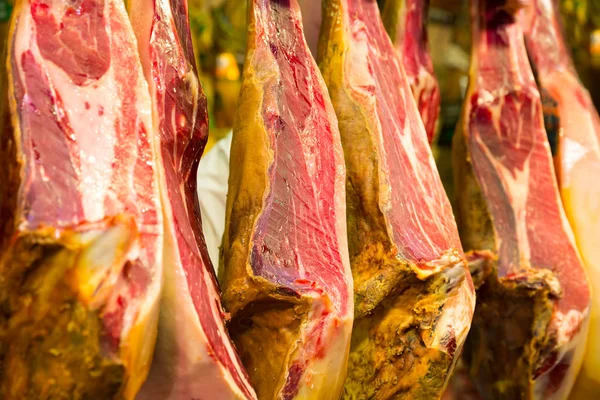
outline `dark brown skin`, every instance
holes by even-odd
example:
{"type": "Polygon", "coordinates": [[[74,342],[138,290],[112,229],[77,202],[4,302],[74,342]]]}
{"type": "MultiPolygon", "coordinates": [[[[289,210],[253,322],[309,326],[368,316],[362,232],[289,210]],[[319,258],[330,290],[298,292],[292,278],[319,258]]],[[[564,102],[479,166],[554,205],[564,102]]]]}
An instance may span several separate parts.
{"type": "Polygon", "coordinates": [[[560,294],[555,292],[547,285],[553,278],[551,271],[539,270],[539,274],[527,273],[520,280],[500,278],[494,272],[478,291],[478,301],[472,327],[465,346],[464,358],[469,368],[471,376],[477,377],[477,383],[485,399],[527,399],[532,398],[530,377],[535,375],[544,368],[538,362],[545,351],[553,346],[546,332],[553,312],[553,302],[560,294]]]}

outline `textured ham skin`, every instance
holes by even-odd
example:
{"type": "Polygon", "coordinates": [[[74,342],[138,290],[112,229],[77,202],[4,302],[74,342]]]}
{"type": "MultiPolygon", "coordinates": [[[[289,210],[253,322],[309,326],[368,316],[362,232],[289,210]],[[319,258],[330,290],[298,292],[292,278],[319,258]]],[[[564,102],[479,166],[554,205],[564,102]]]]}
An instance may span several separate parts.
{"type": "Polygon", "coordinates": [[[387,31],[399,54],[422,119],[427,135],[430,144],[434,142],[437,129],[440,111],[441,98],[439,86],[435,74],[429,48],[426,23],[429,6],[429,0],[387,0],[382,11],[382,18],[387,31]]]}
{"type": "Polygon", "coordinates": [[[597,242],[600,235],[600,183],[597,178],[600,174],[600,119],[588,92],[581,83],[573,65],[572,60],[563,37],[558,4],[551,0],[534,0],[523,16],[528,50],[536,70],[539,83],[551,106],[544,109],[554,111],[547,116],[546,121],[559,121],[553,125],[547,124],[547,129],[556,129],[560,134],[558,138],[558,148],[555,163],[562,198],[566,213],[575,234],[576,241],[587,270],[594,293],[591,311],[590,328],[584,362],[571,398],[600,398],[600,295],[600,247],[597,242]]]}
{"type": "Polygon", "coordinates": [[[474,290],[464,257],[452,211],[435,166],[425,131],[399,58],[385,30],[375,0],[327,0],[324,4],[324,18],[319,49],[319,63],[337,113],[348,173],[347,194],[349,245],[355,292],[355,320],[348,373],[343,398],[360,398],[440,398],[468,332],[474,306],[474,290]]]}
{"type": "Polygon", "coordinates": [[[304,39],[300,11],[296,0],[250,0],[249,5],[249,33],[243,83],[238,113],[234,126],[226,223],[223,246],[222,288],[224,305],[231,315],[230,333],[236,345],[260,399],[339,399],[345,376],[353,317],[352,281],[347,246],[345,195],[345,168],[336,117],[317,66],[304,39]]]}
{"type": "Polygon", "coordinates": [[[484,398],[538,399],[563,399],[568,395],[580,366],[588,328],[590,292],[583,266],[561,203],[544,125],[540,98],[526,54],[522,31],[513,13],[525,2],[473,0],[473,53],[470,84],[455,142],[455,163],[456,187],[459,194],[457,217],[465,249],[486,253],[493,266],[490,277],[478,291],[478,301],[472,328],[465,346],[465,358],[470,367],[470,372],[484,398]]]}
{"type": "Polygon", "coordinates": [[[201,398],[210,393],[212,399],[256,399],[255,394],[225,329],[224,320],[225,314],[221,307],[219,290],[201,228],[201,220],[196,184],[198,164],[208,138],[208,123],[206,98],[198,79],[190,33],[187,1],[130,0],[129,8],[153,102],[154,125],[157,135],[161,161],[159,170],[165,227],[164,280],[157,345],[153,365],[148,379],[137,399],[188,399],[201,398]]]}
{"type": "Polygon", "coordinates": [[[122,3],[114,0],[84,0],[73,5],[57,1],[32,0],[18,2],[14,10],[10,34],[7,64],[11,121],[5,125],[2,134],[3,183],[0,196],[0,219],[3,223],[0,261],[2,316],[2,333],[9,346],[3,352],[3,371],[0,397],[4,399],[115,398],[133,399],[147,375],[155,343],[159,295],[162,283],[162,216],[158,192],[149,97],[130,24],[122,3]]]}

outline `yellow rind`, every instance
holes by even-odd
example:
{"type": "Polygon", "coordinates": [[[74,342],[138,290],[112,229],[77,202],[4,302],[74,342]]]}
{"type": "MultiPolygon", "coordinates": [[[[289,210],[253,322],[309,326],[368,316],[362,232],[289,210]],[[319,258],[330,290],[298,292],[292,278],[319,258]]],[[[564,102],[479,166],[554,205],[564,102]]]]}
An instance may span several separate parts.
{"type": "Polygon", "coordinates": [[[417,277],[417,266],[399,258],[389,227],[381,208],[381,198],[387,189],[380,182],[380,159],[378,154],[375,133],[363,108],[352,99],[345,86],[345,59],[348,46],[344,34],[342,2],[333,0],[324,1],[323,18],[318,55],[319,64],[337,114],[347,169],[347,218],[350,255],[355,293],[355,318],[347,378],[342,399],[435,399],[443,395],[457,355],[448,353],[436,344],[432,345],[431,336],[436,327],[436,319],[447,300],[447,280],[442,272],[422,280],[417,277]]]}
{"type": "MultiPolygon", "coordinates": [[[[330,347],[325,359],[305,359],[302,355],[306,331],[311,320],[310,314],[328,300],[309,293],[287,294],[278,285],[254,274],[251,264],[252,239],[269,191],[268,169],[274,158],[269,136],[263,121],[263,98],[271,96],[262,89],[279,79],[277,67],[269,49],[255,47],[256,35],[256,19],[253,6],[249,6],[248,44],[239,103],[233,130],[225,231],[223,241],[219,278],[223,292],[223,305],[231,315],[229,331],[247,371],[259,399],[279,399],[293,361],[303,359],[309,363],[306,372],[314,378],[311,382],[302,381],[294,399],[338,399],[343,381],[332,376],[327,377],[322,369],[332,365],[327,363],[331,361],[343,364],[328,371],[344,372],[348,344],[346,338],[352,321],[339,321],[338,330],[330,338],[338,346],[342,343],[344,348],[339,354],[330,354],[330,347]]],[[[305,374],[302,378],[311,378],[305,374]]]]}
{"type": "MultiPolygon", "coordinates": [[[[3,399],[41,399],[72,398],[104,399],[121,398],[128,378],[128,365],[119,361],[119,357],[103,346],[104,326],[102,309],[92,306],[93,298],[88,302],[82,300],[81,282],[77,282],[77,269],[81,254],[85,252],[87,246],[93,246],[82,232],[66,231],[59,232],[49,228],[32,232],[20,233],[0,259],[0,290],[8,295],[1,305],[7,318],[6,341],[11,344],[6,350],[3,366],[1,390],[3,399]]],[[[95,233],[101,236],[103,231],[99,230],[95,233]]],[[[135,229],[131,234],[138,235],[135,229]]]]}

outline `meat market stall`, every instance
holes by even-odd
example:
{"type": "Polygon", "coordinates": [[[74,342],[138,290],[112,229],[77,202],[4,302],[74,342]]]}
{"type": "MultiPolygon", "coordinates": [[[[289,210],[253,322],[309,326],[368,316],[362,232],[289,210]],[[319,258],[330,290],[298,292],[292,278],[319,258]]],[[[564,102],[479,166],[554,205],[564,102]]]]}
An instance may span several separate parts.
{"type": "Polygon", "coordinates": [[[600,155],[600,118],[595,105],[600,97],[600,5],[587,0],[0,0],[0,161],[0,399],[277,400],[457,399],[600,399],[600,155]]]}

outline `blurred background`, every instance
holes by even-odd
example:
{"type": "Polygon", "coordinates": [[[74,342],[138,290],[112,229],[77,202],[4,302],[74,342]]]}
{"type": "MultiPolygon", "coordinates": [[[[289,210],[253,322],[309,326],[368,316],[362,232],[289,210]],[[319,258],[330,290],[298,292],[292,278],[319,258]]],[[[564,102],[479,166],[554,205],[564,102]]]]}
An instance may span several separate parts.
{"type": "MultiPolygon", "coordinates": [[[[211,137],[209,147],[228,133],[233,123],[239,90],[245,46],[246,24],[246,10],[244,0],[190,0],[191,19],[199,62],[202,67],[202,79],[210,104],[211,137]]],[[[433,58],[442,93],[441,131],[436,155],[442,173],[450,169],[441,167],[447,162],[447,152],[461,108],[462,98],[467,85],[470,47],[470,29],[468,0],[431,0],[429,19],[429,39],[433,58]]],[[[600,106],[600,0],[561,0],[561,6],[566,34],[581,78],[590,91],[597,106],[600,106]]]]}
{"type": "MultiPolygon", "coordinates": [[[[201,68],[201,79],[209,101],[211,132],[208,149],[227,134],[232,127],[241,83],[241,73],[246,43],[246,0],[189,0],[191,23],[198,61],[201,68]]],[[[461,108],[462,98],[467,86],[470,48],[469,0],[432,0],[429,16],[429,40],[435,67],[442,93],[442,105],[439,141],[435,153],[441,173],[446,183],[450,182],[449,149],[461,108]]],[[[600,107],[600,0],[560,0],[566,34],[581,78],[591,93],[596,105],[600,107]]],[[[12,0],[0,0],[0,38],[5,37],[7,22],[10,15],[12,0]]]]}
{"type": "MultiPolygon", "coordinates": [[[[246,2],[242,0],[190,0],[191,19],[198,58],[202,69],[202,81],[209,100],[211,132],[207,151],[230,131],[233,123],[241,81],[241,73],[244,57],[246,34],[246,2]]],[[[432,55],[442,94],[442,104],[439,140],[434,152],[441,176],[449,195],[453,200],[451,157],[451,142],[461,109],[462,101],[468,82],[470,43],[470,23],[469,0],[431,0],[428,30],[432,55]]],[[[582,80],[591,93],[597,107],[600,107],[600,0],[560,0],[565,33],[582,80]]]]}

